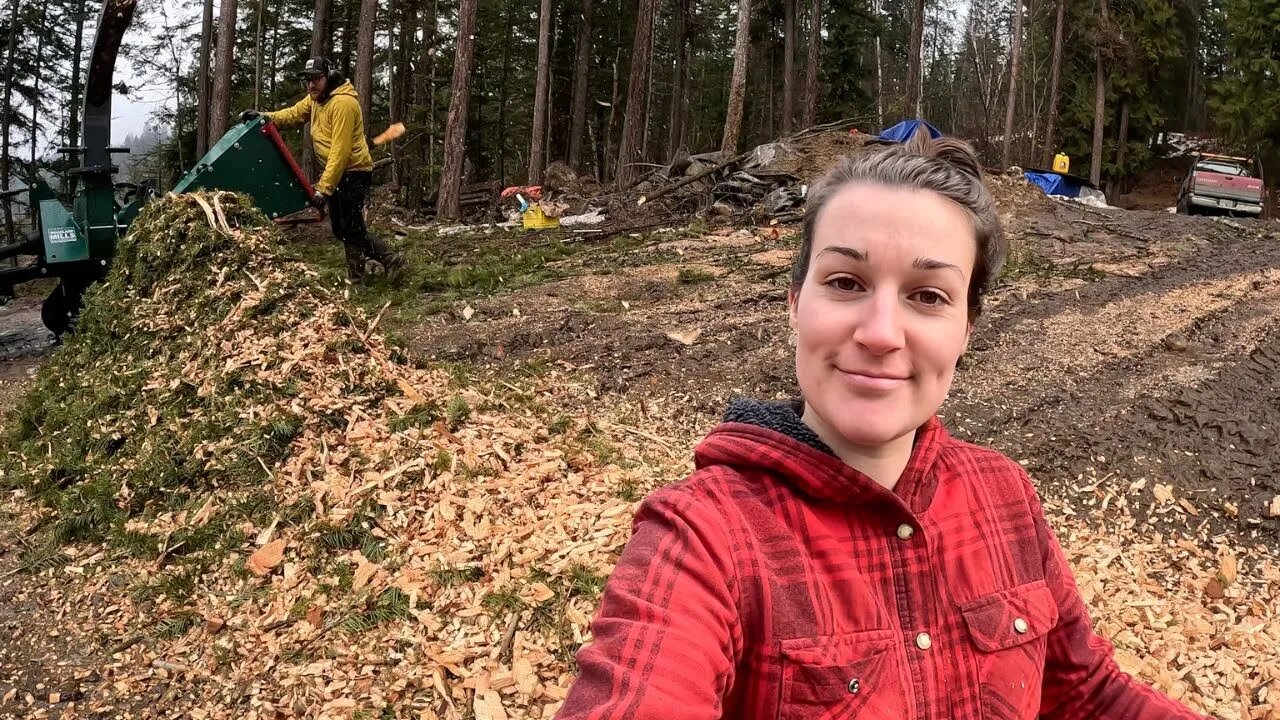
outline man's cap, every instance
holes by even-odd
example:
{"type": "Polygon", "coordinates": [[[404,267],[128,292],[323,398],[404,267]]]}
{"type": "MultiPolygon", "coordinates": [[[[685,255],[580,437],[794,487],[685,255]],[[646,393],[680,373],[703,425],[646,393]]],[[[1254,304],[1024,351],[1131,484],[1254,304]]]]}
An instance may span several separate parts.
{"type": "Polygon", "coordinates": [[[299,74],[299,77],[307,78],[322,75],[328,75],[331,69],[328,62],[325,58],[314,57],[307,60],[299,74]]]}

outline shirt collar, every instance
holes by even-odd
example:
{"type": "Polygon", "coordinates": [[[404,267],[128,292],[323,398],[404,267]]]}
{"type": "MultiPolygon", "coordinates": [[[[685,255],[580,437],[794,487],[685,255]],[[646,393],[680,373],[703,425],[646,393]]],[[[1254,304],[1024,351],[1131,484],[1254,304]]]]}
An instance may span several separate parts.
{"type": "Polygon", "coordinates": [[[923,512],[931,502],[937,483],[934,467],[940,449],[949,436],[935,415],[917,430],[911,457],[895,489],[891,492],[864,474],[847,465],[799,419],[800,402],[767,403],[749,400],[734,400],[726,413],[724,421],[707,436],[695,451],[695,462],[698,468],[714,465],[730,465],[746,470],[763,470],[784,480],[797,490],[820,500],[847,503],[861,503],[896,499],[914,513],[923,512]]]}

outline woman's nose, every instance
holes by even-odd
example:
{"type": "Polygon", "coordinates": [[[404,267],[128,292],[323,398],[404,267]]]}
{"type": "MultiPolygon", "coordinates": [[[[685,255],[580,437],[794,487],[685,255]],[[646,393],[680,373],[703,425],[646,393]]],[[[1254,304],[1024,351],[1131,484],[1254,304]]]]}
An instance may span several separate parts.
{"type": "Polygon", "coordinates": [[[905,341],[905,335],[901,308],[895,293],[880,292],[872,296],[863,306],[854,331],[854,339],[872,354],[881,355],[902,348],[905,341]]]}

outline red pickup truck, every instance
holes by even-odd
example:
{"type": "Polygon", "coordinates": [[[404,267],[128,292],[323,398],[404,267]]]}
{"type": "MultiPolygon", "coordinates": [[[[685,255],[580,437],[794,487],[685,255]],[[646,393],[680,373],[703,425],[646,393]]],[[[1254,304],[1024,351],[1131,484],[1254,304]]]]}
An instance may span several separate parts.
{"type": "Polygon", "coordinates": [[[1199,154],[1180,188],[1177,204],[1177,211],[1182,214],[1218,214],[1259,216],[1263,211],[1264,189],[1263,181],[1257,177],[1256,163],[1247,158],[1210,154],[1199,154]]]}

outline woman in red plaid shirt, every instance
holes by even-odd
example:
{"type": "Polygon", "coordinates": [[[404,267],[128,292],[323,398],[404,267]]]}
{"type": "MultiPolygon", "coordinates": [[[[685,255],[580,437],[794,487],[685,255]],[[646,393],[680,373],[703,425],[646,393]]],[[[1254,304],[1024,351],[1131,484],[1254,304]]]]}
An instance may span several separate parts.
{"type": "Polygon", "coordinates": [[[1151,720],[1201,717],[1123,673],[1113,660],[1111,644],[1097,635],[1031,482],[1018,464],[997,453],[951,438],[936,418],[981,307],[981,297],[1003,262],[1007,249],[978,161],[967,144],[919,134],[906,144],[847,157],[813,190],[789,292],[790,324],[795,333],[797,377],[804,401],[793,403],[734,402],[723,421],[696,449],[696,473],[647,497],[637,514],[633,535],[608,583],[592,628],[594,640],[578,654],[580,675],[556,717],[566,720],[900,718],[916,720],[1093,719],[1151,720]]]}

